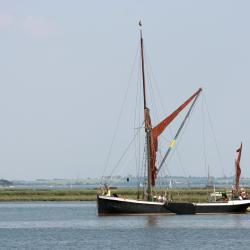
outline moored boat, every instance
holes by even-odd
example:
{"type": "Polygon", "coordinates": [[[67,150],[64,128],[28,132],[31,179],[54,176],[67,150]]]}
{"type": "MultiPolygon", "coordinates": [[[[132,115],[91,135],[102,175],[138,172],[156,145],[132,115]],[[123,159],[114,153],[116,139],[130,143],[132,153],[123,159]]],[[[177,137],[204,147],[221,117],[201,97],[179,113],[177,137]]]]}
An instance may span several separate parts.
{"type": "MultiPolygon", "coordinates": [[[[142,29],[140,29],[141,68],[142,74],[143,98],[144,117],[145,135],[145,141],[147,174],[146,187],[143,191],[142,199],[128,199],[123,197],[119,197],[115,194],[111,195],[110,189],[106,185],[101,193],[97,195],[97,203],[98,215],[117,214],[189,214],[212,213],[234,213],[245,212],[250,204],[250,200],[241,200],[237,197],[233,197],[231,200],[227,199],[205,203],[175,202],[163,195],[164,196],[157,197],[153,192],[156,183],[156,179],[166,159],[175,145],[178,137],[185,125],[202,90],[201,87],[172,113],[163,120],[157,125],[153,127],[151,122],[150,111],[147,105],[145,72],[144,67],[144,59],[143,42],[142,29]],[[158,149],[158,138],[172,121],[178,116],[181,111],[185,109],[188,105],[190,106],[181,124],[167,150],[160,164],[156,167],[156,157],[158,149]]],[[[242,146],[240,148],[238,166],[239,164],[242,146]]],[[[239,186],[239,180],[236,185],[238,191],[239,186]]],[[[236,168],[239,174],[237,178],[238,178],[240,174],[238,168],[236,168]]]]}

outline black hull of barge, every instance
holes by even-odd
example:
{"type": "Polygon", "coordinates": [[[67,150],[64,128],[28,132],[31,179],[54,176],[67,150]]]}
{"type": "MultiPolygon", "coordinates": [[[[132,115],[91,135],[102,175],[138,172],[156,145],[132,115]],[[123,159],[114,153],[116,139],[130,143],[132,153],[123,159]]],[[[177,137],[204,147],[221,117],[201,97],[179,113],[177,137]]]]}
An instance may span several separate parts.
{"type": "Polygon", "coordinates": [[[97,203],[98,215],[125,214],[170,214],[171,212],[165,207],[163,203],[156,204],[158,203],[154,202],[139,202],[130,200],[122,199],[108,199],[97,196],[97,203]]]}
{"type": "Polygon", "coordinates": [[[208,214],[219,213],[223,214],[228,213],[245,213],[250,205],[250,200],[249,202],[245,202],[240,204],[220,203],[191,203],[178,203],[172,202],[167,204],[166,202],[165,206],[166,208],[176,214],[208,214]]]}
{"type": "Polygon", "coordinates": [[[231,204],[227,203],[184,203],[179,203],[174,202],[166,203],[148,202],[117,198],[101,196],[97,196],[97,201],[98,215],[102,215],[129,214],[212,214],[219,213],[223,214],[228,213],[245,213],[250,205],[250,201],[243,202],[231,204]]]}
{"type": "Polygon", "coordinates": [[[195,208],[196,214],[213,213],[245,213],[250,205],[250,204],[239,204],[219,206],[214,205],[210,204],[212,205],[208,204],[210,205],[196,205],[195,208]]]}

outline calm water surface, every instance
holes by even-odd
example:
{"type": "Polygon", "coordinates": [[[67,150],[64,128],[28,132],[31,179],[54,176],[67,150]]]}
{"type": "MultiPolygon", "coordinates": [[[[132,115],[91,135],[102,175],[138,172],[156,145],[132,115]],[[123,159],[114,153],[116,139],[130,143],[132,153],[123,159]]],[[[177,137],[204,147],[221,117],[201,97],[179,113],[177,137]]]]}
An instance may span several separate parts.
{"type": "Polygon", "coordinates": [[[175,216],[171,215],[161,216],[116,216],[96,217],[96,204],[93,202],[33,202],[31,203],[0,203],[0,249],[98,249],[158,249],[250,249],[250,214],[222,215],[189,215],[175,216]]]}

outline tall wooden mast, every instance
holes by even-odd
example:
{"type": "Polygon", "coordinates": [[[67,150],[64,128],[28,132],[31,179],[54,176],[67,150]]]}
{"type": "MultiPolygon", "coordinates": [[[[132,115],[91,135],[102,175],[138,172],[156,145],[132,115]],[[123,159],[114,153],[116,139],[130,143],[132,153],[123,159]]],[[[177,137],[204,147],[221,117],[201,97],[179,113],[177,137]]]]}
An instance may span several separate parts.
{"type": "Polygon", "coordinates": [[[151,142],[151,133],[152,127],[151,122],[149,109],[147,108],[146,95],[146,83],[145,78],[144,59],[143,43],[142,28],[142,24],[140,20],[139,24],[140,28],[140,36],[141,56],[141,67],[142,71],[143,89],[144,111],[144,118],[145,128],[146,138],[147,166],[148,177],[147,184],[147,198],[148,200],[152,200],[152,194],[151,171],[151,163],[150,165],[151,159],[151,152],[150,148],[151,142]]]}

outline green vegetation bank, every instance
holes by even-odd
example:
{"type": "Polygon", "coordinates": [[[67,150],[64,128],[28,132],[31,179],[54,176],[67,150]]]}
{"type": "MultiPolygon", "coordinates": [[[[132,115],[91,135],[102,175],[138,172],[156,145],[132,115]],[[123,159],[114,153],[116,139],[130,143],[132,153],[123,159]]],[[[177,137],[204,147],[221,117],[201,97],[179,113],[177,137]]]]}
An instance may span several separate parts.
{"type": "MultiPolygon", "coordinates": [[[[92,201],[96,200],[96,195],[99,190],[91,189],[67,189],[61,190],[39,189],[0,189],[0,201],[4,202],[5,201],[92,201]]],[[[210,189],[171,189],[168,193],[173,201],[179,201],[202,202],[208,201],[209,195],[214,190],[210,189]]],[[[128,188],[126,189],[122,189],[112,190],[112,193],[117,193],[120,197],[129,198],[137,198],[137,189],[128,188]]],[[[226,191],[225,189],[215,190],[223,192],[226,191]]],[[[158,189],[158,194],[162,193],[162,191],[158,189]]],[[[246,191],[250,194],[250,188],[246,191]]]]}

